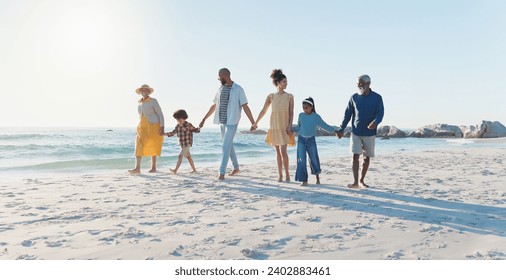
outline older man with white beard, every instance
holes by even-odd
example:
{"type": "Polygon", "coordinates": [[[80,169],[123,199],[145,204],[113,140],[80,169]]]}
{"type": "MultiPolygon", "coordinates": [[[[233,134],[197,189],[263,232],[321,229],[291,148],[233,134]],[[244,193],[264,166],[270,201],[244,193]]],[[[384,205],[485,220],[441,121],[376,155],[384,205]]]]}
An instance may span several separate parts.
{"type": "Polygon", "coordinates": [[[369,187],[365,182],[365,177],[369,167],[370,162],[370,158],[375,156],[375,136],[377,133],[377,127],[382,120],[384,115],[384,109],[382,97],[370,88],[371,80],[368,75],[361,75],[358,79],[358,92],[352,95],[345,111],[344,118],[338,132],[338,137],[343,138],[344,130],[351,119],[352,123],[352,132],[350,138],[350,146],[353,159],[352,167],[354,178],[354,183],[347,186],[350,188],[369,187]],[[361,176],[359,181],[359,163],[360,153],[364,157],[361,176]]]}

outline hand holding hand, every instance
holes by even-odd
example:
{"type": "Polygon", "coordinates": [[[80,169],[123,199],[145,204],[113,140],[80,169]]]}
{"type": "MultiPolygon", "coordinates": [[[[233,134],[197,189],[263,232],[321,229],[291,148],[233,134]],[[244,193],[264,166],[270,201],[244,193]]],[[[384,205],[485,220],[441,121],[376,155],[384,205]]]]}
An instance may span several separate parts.
{"type": "Polygon", "coordinates": [[[344,135],[343,132],[338,132],[336,133],[338,138],[339,139],[343,138],[344,135]]]}
{"type": "Polygon", "coordinates": [[[255,131],[258,127],[259,126],[255,123],[251,126],[250,131],[255,131]]]}
{"type": "Polygon", "coordinates": [[[290,137],[293,133],[292,129],[293,128],[289,127],[285,130],[286,132],[290,137]]]}
{"type": "Polygon", "coordinates": [[[204,126],[205,120],[204,118],[200,123],[199,126],[199,128],[202,128],[204,126]]]}

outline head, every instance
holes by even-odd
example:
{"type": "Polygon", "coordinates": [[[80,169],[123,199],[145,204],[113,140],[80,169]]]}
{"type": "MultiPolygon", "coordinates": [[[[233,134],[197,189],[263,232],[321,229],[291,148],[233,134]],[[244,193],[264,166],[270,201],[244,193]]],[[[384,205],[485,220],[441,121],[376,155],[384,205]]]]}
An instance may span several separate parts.
{"type": "Polygon", "coordinates": [[[142,95],[143,98],[145,98],[149,97],[150,94],[153,93],[154,89],[150,87],[146,84],[143,84],[140,88],[136,89],[136,93],[142,95]]]}
{"type": "Polygon", "coordinates": [[[184,110],[181,109],[174,112],[173,116],[177,121],[179,125],[183,125],[188,118],[187,112],[184,110]]]}
{"type": "Polygon", "coordinates": [[[223,69],[220,69],[218,74],[219,76],[218,81],[219,79],[222,85],[229,84],[231,83],[231,80],[230,75],[231,75],[230,71],[226,68],[221,68],[223,69]]]}
{"type": "Polygon", "coordinates": [[[286,89],[287,85],[287,78],[283,73],[281,69],[274,69],[272,72],[271,76],[270,76],[274,85],[280,90],[282,90],[286,89]]]}
{"type": "Polygon", "coordinates": [[[315,106],[313,98],[309,97],[304,100],[303,100],[302,104],[304,113],[307,114],[315,113],[315,106]]]}
{"type": "Polygon", "coordinates": [[[368,93],[370,89],[371,80],[369,76],[364,74],[358,77],[358,84],[357,82],[358,89],[358,93],[361,95],[368,93]]]}

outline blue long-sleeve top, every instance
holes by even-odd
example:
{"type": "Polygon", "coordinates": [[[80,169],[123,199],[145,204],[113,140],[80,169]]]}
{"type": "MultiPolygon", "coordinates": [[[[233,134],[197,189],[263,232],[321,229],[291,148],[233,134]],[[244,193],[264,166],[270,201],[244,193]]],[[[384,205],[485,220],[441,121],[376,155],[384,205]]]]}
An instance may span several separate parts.
{"type": "Polygon", "coordinates": [[[304,112],[299,114],[298,121],[298,125],[294,126],[293,130],[301,136],[307,138],[311,137],[316,136],[317,127],[321,127],[323,129],[328,132],[332,132],[336,130],[336,129],[325,122],[321,117],[321,116],[316,113],[306,114],[304,112]]]}
{"type": "Polygon", "coordinates": [[[368,129],[369,124],[373,122],[378,126],[382,121],[384,114],[384,109],[382,97],[377,93],[371,90],[368,95],[360,95],[357,93],[353,94],[350,99],[347,107],[345,111],[344,118],[341,125],[340,124],[339,132],[343,132],[351,118],[352,134],[359,136],[374,136],[377,132],[377,128],[373,129],[368,129]]]}

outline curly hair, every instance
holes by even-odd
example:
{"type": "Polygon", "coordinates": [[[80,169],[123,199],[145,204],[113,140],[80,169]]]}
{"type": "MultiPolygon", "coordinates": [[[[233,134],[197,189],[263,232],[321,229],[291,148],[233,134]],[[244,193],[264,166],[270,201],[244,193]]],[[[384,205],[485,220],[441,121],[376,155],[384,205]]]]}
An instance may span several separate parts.
{"type": "Polygon", "coordinates": [[[281,69],[274,69],[271,74],[270,77],[273,81],[273,83],[276,87],[281,81],[287,77],[283,74],[283,73],[281,69]]]}
{"type": "Polygon", "coordinates": [[[173,115],[174,118],[177,119],[184,119],[184,120],[188,119],[188,115],[186,111],[181,109],[176,111],[175,111],[173,115]]]}

